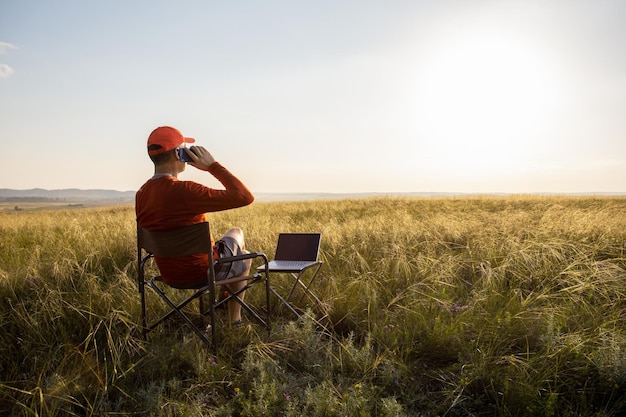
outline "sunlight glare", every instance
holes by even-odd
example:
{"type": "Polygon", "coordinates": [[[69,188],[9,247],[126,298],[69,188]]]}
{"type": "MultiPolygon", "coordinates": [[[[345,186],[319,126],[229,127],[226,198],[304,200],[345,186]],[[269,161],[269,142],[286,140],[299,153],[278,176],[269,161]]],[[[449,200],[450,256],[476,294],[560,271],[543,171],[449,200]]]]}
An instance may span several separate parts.
{"type": "Polygon", "coordinates": [[[510,168],[524,162],[537,144],[539,134],[545,127],[555,103],[554,77],[536,52],[514,38],[486,33],[457,39],[439,47],[418,76],[416,128],[422,141],[427,143],[433,157],[446,164],[448,169],[452,167],[477,172],[491,171],[502,168],[510,168]]]}

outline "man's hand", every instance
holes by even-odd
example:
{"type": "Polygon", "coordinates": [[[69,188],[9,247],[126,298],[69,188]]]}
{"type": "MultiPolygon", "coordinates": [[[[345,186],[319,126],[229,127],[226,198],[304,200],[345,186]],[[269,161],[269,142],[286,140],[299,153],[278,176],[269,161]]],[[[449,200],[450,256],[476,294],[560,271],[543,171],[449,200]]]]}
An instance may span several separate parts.
{"type": "Polygon", "coordinates": [[[211,165],[217,161],[215,159],[208,150],[201,146],[191,146],[187,152],[193,161],[188,163],[198,169],[207,171],[211,165]]]}

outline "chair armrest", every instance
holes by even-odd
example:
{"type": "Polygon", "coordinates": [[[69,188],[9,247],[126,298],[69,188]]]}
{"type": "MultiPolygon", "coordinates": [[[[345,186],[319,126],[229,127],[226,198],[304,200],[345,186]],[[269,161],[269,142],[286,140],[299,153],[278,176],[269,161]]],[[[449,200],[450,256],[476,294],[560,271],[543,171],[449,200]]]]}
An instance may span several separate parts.
{"type": "Polygon", "coordinates": [[[265,264],[269,263],[268,262],[268,258],[267,257],[264,253],[260,252],[252,252],[250,253],[228,257],[222,257],[215,261],[216,264],[231,262],[235,261],[240,260],[250,259],[259,257],[263,258],[265,264]]]}

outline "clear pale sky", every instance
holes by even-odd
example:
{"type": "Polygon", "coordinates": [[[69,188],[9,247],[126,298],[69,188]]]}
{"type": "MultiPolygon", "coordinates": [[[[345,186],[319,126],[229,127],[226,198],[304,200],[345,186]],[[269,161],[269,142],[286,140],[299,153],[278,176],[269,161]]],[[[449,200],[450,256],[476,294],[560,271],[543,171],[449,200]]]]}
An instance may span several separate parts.
{"type": "MultiPolygon", "coordinates": [[[[626,0],[478,0],[186,1],[44,1],[0,0],[0,188],[94,188],[136,190],[153,172],[145,147],[150,131],[161,124],[174,126],[206,148],[255,192],[508,192],[513,193],[626,192],[626,0]]],[[[215,185],[210,176],[191,167],[180,177],[215,185]]]]}

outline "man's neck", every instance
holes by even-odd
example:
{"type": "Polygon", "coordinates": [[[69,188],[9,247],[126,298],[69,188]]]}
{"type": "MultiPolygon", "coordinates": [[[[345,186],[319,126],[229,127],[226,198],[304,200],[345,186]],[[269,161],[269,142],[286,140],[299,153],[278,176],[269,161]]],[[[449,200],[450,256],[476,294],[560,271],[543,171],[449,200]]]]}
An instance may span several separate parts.
{"type": "Polygon", "coordinates": [[[177,174],[178,173],[167,170],[159,170],[155,169],[154,175],[155,177],[160,176],[158,177],[164,176],[168,176],[177,177],[177,174]]]}
{"type": "Polygon", "coordinates": [[[155,167],[154,173],[154,177],[158,177],[171,176],[177,178],[179,172],[176,166],[177,165],[171,164],[163,164],[155,167]]]}
{"type": "Polygon", "coordinates": [[[173,175],[168,173],[157,174],[155,173],[151,179],[156,179],[166,177],[171,177],[175,178],[177,177],[173,175]]]}

